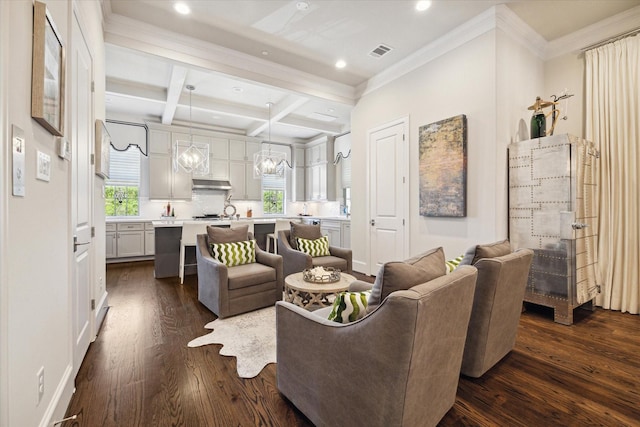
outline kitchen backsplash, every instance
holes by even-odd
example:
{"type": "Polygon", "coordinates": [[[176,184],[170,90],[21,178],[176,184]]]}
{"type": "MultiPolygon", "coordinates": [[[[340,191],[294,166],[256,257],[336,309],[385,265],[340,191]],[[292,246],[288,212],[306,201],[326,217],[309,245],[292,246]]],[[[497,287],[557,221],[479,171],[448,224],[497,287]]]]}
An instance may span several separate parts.
{"type": "MultiPolygon", "coordinates": [[[[224,209],[225,192],[210,194],[193,194],[192,201],[185,201],[175,200],[169,201],[178,219],[188,219],[198,215],[207,214],[222,214],[224,209]]],[[[286,215],[293,216],[304,213],[306,204],[306,214],[314,216],[340,216],[340,206],[339,202],[287,202],[286,215]]],[[[150,200],[140,197],[140,217],[146,219],[153,219],[160,218],[161,214],[166,210],[167,201],[157,200],[150,200]]],[[[236,207],[236,213],[242,217],[246,217],[248,209],[252,209],[252,217],[259,217],[263,216],[262,204],[257,201],[231,200],[232,204],[236,207]]]]}

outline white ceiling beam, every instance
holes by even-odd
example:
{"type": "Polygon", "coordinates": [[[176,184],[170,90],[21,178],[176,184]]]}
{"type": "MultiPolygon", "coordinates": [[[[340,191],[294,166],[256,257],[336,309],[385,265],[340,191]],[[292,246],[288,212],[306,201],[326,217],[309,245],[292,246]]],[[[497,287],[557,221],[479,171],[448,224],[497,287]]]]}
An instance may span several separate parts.
{"type": "Polygon", "coordinates": [[[302,128],[315,130],[321,132],[332,135],[336,135],[344,132],[344,128],[340,125],[323,122],[289,116],[282,119],[278,122],[281,125],[285,125],[289,126],[302,128]]]}
{"type": "Polygon", "coordinates": [[[166,102],[166,90],[163,88],[139,84],[134,84],[117,79],[107,78],[105,84],[105,93],[111,93],[134,98],[145,99],[157,102],[166,102]]]}
{"type": "MultiPolygon", "coordinates": [[[[272,126],[273,124],[278,122],[290,114],[309,101],[309,98],[290,95],[277,104],[274,104],[271,109],[271,118],[265,122],[261,121],[255,124],[247,130],[247,136],[256,136],[268,128],[270,122],[272,126]]],[[[266,109],[268,115],[268,106],[266,109]]]]}
{"type": "Polygon", "coordinates": [[[176,65],[172,65],[171,77],[168,85],[166,102],[164,111],[162,115],[162,124],[169,125],[172,123],[181,93],[184,86],[188,70],[184,67],[176,65]]]}

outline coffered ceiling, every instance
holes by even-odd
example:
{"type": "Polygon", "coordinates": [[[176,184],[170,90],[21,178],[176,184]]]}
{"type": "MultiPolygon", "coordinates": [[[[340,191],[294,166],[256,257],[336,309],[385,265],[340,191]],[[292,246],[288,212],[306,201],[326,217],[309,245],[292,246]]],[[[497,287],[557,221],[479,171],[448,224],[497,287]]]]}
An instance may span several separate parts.
{"type": "Polygon", "coordinates": [[[175,0],[103,0],[106,53],[106,107],[108,117],[197,126],[268,139],[269,129],[273,141],[304,143],[324,134],[335,135],[349,130],[350,111],[369,82],[484,13],[492,6],[505,7],[540,36],[539,41],[553,43],[594,27],[593,37],[613,36],[627,29],[640,15],[640,0],[502,0],[435,0],[427,11],[416,12],[415,1],[369,1],[183,0],[192,9],[189,15],[179,15],[173,9],[175,0]],[[390,50],[379,58],[371,54],[380,44],[390,50]],[[339,58],[347,63],[342,70],[334,66],[339,58]],[[274,103],[270,120],[266,105],[267,101],[274,103]],[[190,94],[185,85],[195,86],[189,105],[190,94]]]}

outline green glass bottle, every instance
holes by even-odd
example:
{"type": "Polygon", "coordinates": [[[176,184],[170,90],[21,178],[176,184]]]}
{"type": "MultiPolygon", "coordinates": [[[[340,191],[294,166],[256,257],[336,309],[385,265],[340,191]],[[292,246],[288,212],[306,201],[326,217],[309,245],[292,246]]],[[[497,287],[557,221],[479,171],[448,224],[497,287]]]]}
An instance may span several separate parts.
{"type": "Polygon", "coordinates": [[[533,116],[531,116],[531,139],[540,138],[547,135],[547,119],[544,115],[544,112],[540,109],[533,112],[533,116]]]}

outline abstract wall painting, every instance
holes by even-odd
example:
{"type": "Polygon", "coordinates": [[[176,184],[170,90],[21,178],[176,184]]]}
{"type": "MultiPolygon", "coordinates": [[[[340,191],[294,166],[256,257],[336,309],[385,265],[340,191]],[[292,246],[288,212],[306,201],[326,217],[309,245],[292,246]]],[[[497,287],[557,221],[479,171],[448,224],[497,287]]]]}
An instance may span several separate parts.
{"type": "Polygon", "coordinates": [[[466,154],[467,132],[467,122],[464,114],[419,127],[419,141],[420,215],[428,217],[466,217],[466,170],[467,158],[466,154]]]}

